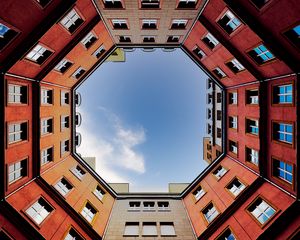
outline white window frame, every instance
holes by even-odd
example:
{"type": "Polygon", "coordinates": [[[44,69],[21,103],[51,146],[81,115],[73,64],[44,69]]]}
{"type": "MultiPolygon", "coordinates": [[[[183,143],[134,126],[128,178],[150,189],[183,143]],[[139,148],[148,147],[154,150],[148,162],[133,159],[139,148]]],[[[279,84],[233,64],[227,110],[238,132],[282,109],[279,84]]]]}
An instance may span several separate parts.
{"type": "Polygon", "coordinates": [[[208,207],[206,207],[202,212],[206,220],[208,223],[212,222],[219,214],[218,210],[216,208],[213,204],[214,203],[210,203],[212,206],[213,207],[208,209],[208,207]],[[206,213],[203,212],[204,211],[206,211],[206,213]]]}
{"type": "Polygon", "coordinates": [[[79,165],[76,165],[75,167],[71,169],[71,172],[80,180],[82,180],[86,173],[79,165]],[[83,175],[80,171],[80,170],[84,172],[83,175]]]}
{"type": "Polygon", "coordinates": [[[97,37],[93,32],[89,32],[81,41],[81,42],[86,49],[86,44],[90,42],[92,38],[96,38],[97,40],[97,37]]]}
{"type": "Polygon", "coordinates": [[[111,19],[114,29],[116,25],[122,26],[120,25],[125,24],[126,24],[126,25],[128,29],[128,23],[126,19],[112,19],[112,21],[111,19]]]}
{"type": "Polygon", "coordinates": [[[104,50],[105,52],[105,48],[102,44],[93,54],[93,56],[97,58],[97,56],[100,52],[104,50]]]}
{"type": "Polygon", "coordinates": [[[73,78],[77,80],[81,78],[82,76],[81,74],[77,79],[76,75],[82,71],[80,70],[84,70],[84,71],[83,75],[86,71],[86,69],[84,69],[84,68],[80,66],[80,68],[79,66],[73,74],[72,73],[72,78],[73,78]]]}
{"type": "Polygon", "coordinates": [[[10,144],[23,141],[22,136],[23,131],[22,128],[22,123],[11,123],[13,124],[8,124],[8,143],[10,144]],[[13,136],[13,140],[11,142],[10,140],[11,136],[13,136]],[[13,131],[10,130],[12,129],[13,131]]]}
{"type": "Polygon", "coordinates": [[[32,220],[37,224],[39,225],[47,218],[50,213],[54,210],[53,207],[49,204],[47,202],[44,198],[41,197],[25,211],[27,215],[29,215],[32,220]],[[45,203],[49,205],[47,206],[46,207],[52,208],[52,210],[50,212],[45,209],[45,207],[45,206],[41,205],[40,200],[41,198],[45,203]]]}
{"type": "Polygon", "coordinates": [[[212,34],[208,32],[204,37],[205,38],[207,38],[211,44],[212,43],[214,45],[214,49],[219,43],[219,42],[212,34]]]}
{"type": "MultiPolygon", "coordinates": [[[[53,91],[54,90],[42,88],[41,91],[41,104],[52,104],[48,102],[50,98],[53,98],[53,95],[52,97],[48,96],[48,92],[52,91],[53,91]]],[[[51,96],[53,93],[54,92],[52,92],[51,96]]]]}
{"type": "Polygon", "coordinates": [[[204,189],[203,190],[202,186],[198,186],[196,190],[195,190],[193,194],[196,200],[197,201],[202,198],[205,194],[206,193],[204,189]]]}
{"type": "Polygon", "coordinates": [[[232,63],[234,67],[238,69],[238,72],[245,70],[245,67],[235,58],[230,61],[232,63]]]}
{"type": "Polygon", "coordinates": [[[66,196],[72,189],[73,187],[71,183],[70,185],[70,182],[63,177],[63,178],[60,179],[54,186],[54,187],[62,196],[66,196]],[[64,181],[65,181],[71,186],[70,190],[67,186],[67,184],[62,183],[62,179],[64,179],[64,181]]]}
{"type": "Polygon", "coordinates": [[[71,143],[67,141],[70,141],[68,140],[64,140],[60,142],[61,144],[60,143],[61,147],[60,145],[61,149],[60,148],[61,152],[61,156],[67,152],[70,152],[68,151],[67,151],[69,147],[68,145],[71,143]]]}
{"type": "Polygon", "coordinates": [[[227,188],[235,197],[239,195],[246,187],[239,179],[236,178],[228,185],[232,185],[230,189],[229,187],[227,188]],[[235,185],[235,181],[238,181],[239,185],[237,185],[239,186],[235,185]]]}
{"type": "Polygon", "coordinates": [[[7,175],[8,179],[8,183],[9,185],[17,181],[25,176],[26,175],[22,175],[23,166],[21,165],[26,164],[27,166],[27,159],[24,159],[20,161],[9,165],[8,168],[8,173],[7,175]],[[12,176],[14,177],[9,177],[12,176]]]}
{"type": "Polygon", "coordinates": [[[103,201],[104,196],[105,194],[105,192],[98,184],[94,191],[93,193],[94,193],[97,198],[101,201],[103,201]],[[98,190],[99,187],[100,190],[98,190]]]}
{"type": "Polygon", "coordinates": [[[22,91],[22,87],[26,88],[26,92],[27,90],[27,86],[15,84],[9,83],[8,86],[8,103],[21,104],[23,104],[22,103],[21,99],[23,95],[22,91]]]}
{"type": "Polygon", "coordinates": [[[219,165],[214,171],[213,173],[214,175],[217,179],[221,179],[227,172],[229,170],[225,169],[222,165],[219,165]],[[220,168],[221,166],[221,169],[218,170],[218,168],[220,168]]]}
{"type": "Polygon", "coordinates": [[[41,120],[41,135],[44,135],[52,133],[53,131],[53,118],[44,118],[42,119],[41,120]],[[52,131],[52,132],[48,131],[49,126],[50,127],[52,127],[52,131]],[[52,126],[51,125],[52,123],[52,126]]]}
{"type": "Polygon", "coordinates": [[[69,31],[70,27],[73,25],[75,25],[75,23],[78,19],[82,19],[76,10],[74,8],[69,12],[67,14],[60,22],[61,23],[63,27],[69,31]]]}
{"type": "Polygon", "coordinates": [[[29,60],[34,62],[38,62],[38,59],[41,57],[43,57],[43,55],[46,51],[50,51],[47,48],[39,44],[37,44],[26,56],[25,58],[29,60]]]}
{"type": "Polygon", "coordinates": [[[183,24],[184,24],[185,28],[187,26],[188,20],[186,19],[173,19],[171,25],[171,26],[175,25],[179,26],[183,24]]]}
{"type": "Polygon", "coordinates": [[[233,27],[234,24],[234,28],[231,30],[234,31],[241,25],[241,21],[229,10],[228,9],[224,15],[223,15],[221,19],[223,19],[225,15],[230,19],[226,24],[226,26],[230,25],[230,27],[233,27]],[[235,19],[238,20],[238,24],[234,21],[235,19]],[[231,25],[229,24],[233,23],[233,25],[231,25]]]}
{"type": "Polygon", "coordinates": [[[248,148],[250,152],[249,153],[250,158],[250,162],[258,166],[259,162],[259,155],[257,150],[250,148],[248,148]]]}
{"type": "Polygon", "coordinates": [[[49,156],[51,156],[52,155],[53,157],[53,147],[48,147],[50,148],[42,149],[41,152],[41,165],[44,165],[52,161],[52,159],[50,160],[48,160],[49,156]],[[49,150],[51,149],[52,154],[49,154],[48,151],[49,150]]]}
{"type": "MultiPolygon", "coordinates": [[[[276,212],[276,210],[265,201],[263,199],[259,198],[255,201],[255,202],[261,200],[261,203],[255,206],[255,208],[252,212],[251,210],[250,212],[257,220],[260,224],[264,224],[269,221],[269,220],[276,212]],[[263,215],[268,219],[265,221],[260,221],[259,217],[261,216],[263,215]],[[273,211],[274,212],[270,215],[266,212],[269,210],[273,211]]],[[[254,204],[256,203],[252,203],[254,204]]],[[[251,206],[252,208],[252,205],[251,206]]]]}
{"type": "Polygon", "coordinates": [[[81,211],[82,212],[80,212],[83,217],[90,223],[92,223],[92,221],[93,221],[98,211],[88,202],[87,202],[81,211]],[[89,204],[91,208],[89,208],[88,209],[87,204],[89,204]],[[93,213],[92,211],[93,209],[96,213],[93,213]]]}
{"type": "Polygon", "coordinates": [[[216,70],[222,77],[220,78],[225,78],[227,76],[221,68],[217,67],[213,70],[216,70]]]}
{"type": "Polygon", "coordinates": [[[62,131],[68,128],[71,128],[69,127],[71,126],[67,126],[66,125],[68,122],[69,124],[70,125],[70,116],[68,115],[61,115],[61,129],[62,131]]]}

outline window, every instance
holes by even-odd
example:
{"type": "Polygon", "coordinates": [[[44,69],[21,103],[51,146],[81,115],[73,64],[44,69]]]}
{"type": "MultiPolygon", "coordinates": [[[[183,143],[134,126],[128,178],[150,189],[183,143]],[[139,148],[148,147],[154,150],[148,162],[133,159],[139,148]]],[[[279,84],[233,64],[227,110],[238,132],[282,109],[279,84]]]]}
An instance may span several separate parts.
{"type": "Polygon", "coordinates": [[[68,105],[69,103],[70,98],[69,95],[70,95],[69,92],[61,91],[61,105],[68,105]]]}
{"type": "Polygon", "coordinates": [[[65,240],[84,240],[84,238],[79,235],[75,230],[74,228],[71,228],[68,233],[64,239],[65,240]]]}
{"type": "Polygon", "coordinates": [[[222,120],[222,111],[221,110],[217,110],[217,120],[220,120],[218,121],[222,120]]]}
{"type": "Polygon", "coordinates": [[[273,159],[273,176],[274,176],[283,180],[288,183],[291,184],[293,183],[293,167],[292,165],[282,161],[275,159],[273,159]]]}
{"type": "Polygon", "coordinates": [[[242,183],[236,178],[226,187],[235,197],[237,196],[244,190],[246,186],[242,183]]]}
{"type": "Polygon", "coordinates": [[[226,63],[225,63],[227,67],[233,71],[235,73],[241,72],[241,71],[245,70],[244,66],[236,59],[234,59],[230,61],[226,63]]]}
{"type": "Polygon", "coordinates": [[[125,225],[124,233],[123,236],[139,236],[139,223],[137,222],[126,222],[125,225]]]}
{"type": "Polygon", "coordinates": [[[69,128],[70,120],[69,122],[70,117],[68,116],[61,116],[61,130],[63,130],[67,128],[69,128]]]}
{"type": "Polygon", "coordinates": [[[227,76],[223,71],[221,68],[217,67],[212,71],[219,79],[225,78],[227,76]]]}
{"type": "Polygon", "coordinates": [[[155,202],[143,202],[143,211],[154,211],[155,210],[154,205],[155,207],[155,202]]]}
{"type": "Polygon", "coordinates": [[[143,19],[142,22],[142,29],[157,29],[157,20],[155,19],[143,19]]]}
{"type": "Polygon", "coordinates": [[[83,19],[80,16],[75,9],[72,9],[60,22],[63,26],[66,29],[71,33],[75,32],[76,29],[83,23],[83,19]]]}
{"type": "Polygon", "coordinates": [[[78,164],[77,166],[72,169],[71,172],[80,180],[83,178],[86,173],[85,172],[78,164]]]}
{"type": "Polygon", "coordinates": [[[235,116],[229,116],[229,128],[236,129],[237,129],[237,117],[235,116]]]}
{"type": "Polygon", "coordinates": [[[199,58],[200,59],[204,58],[206,55],[203,50],[202,50],[197,46],[193,49],[193,53],[197,55],[199,58]]]}
{"type": "Polygon", "coordinates": [[[204,189],[200,186],[196,187],[198,188],[193,192],[193,194],[197,202],[200,198],[201,200],[201,198],[205,193],[204,189]]]}
{"type": "Polygon", "coordinates": [[[167,41],[167,43],[175,43],[179,42],[180,36],[168,36],[167,41]]]}
{"type": "Polygon", "coordinates": [[[169,202],[165,201],[164,202],[160,202],[156,203],[158,204],[158,211],[169,211],[170,210],[169,206],[169,202]]]}
{"type": "Polygon", "coordinates": [[[207,33],[202,39],[202,40],[210,49],[214,49],[219,43],[219,42],[211,33],[207,33]]]}
{"type": "Polygon", "coordinates": [[[119,36],[119,42],[126,42],[130,43],[131,42],[131,38],[128,36],[119,36]]]}
{"type": "Polygon", "coordinates": [[[230,92],[229,95],[229,104],[237,104],[238,100],[238,97],[237,92],[230,92]]]}
{"type": "Polygon", "coordinates": [[[246,161],[250,162],[255,165],[258,166],[259,162],[259,154],[257,150],[246,147],[246,161]]]}
{"type": "Polygon", "coordinates": [[[49,119],[42,119],[41,122],[41,135],[50,134],[48,133],[53,133],[53,119],[51,118],[47,118],[49,119]]]}
{"type": "Polygon", "coordinates": [[[42,87],[41,92],[41,104],[53,104],[53,90],[47,89],[43,89],[42,87]]]}
{"type": "Polygon", "coordinates": [[[280,123],[274,122],[273,125],[273,138],[274,140],[290,144],[294,143],[293,142],[293,126],[292,124],[280,123]]]}
{"type": "Polygon", "coordinates": [[[268,0],[251,0],[253,3],[253,5],[254,3],[257,8],[261,8],[268,2],[270,1],[268,0]]]}
{"type": "Polygon", "coordinates": [[[237,155],[238,151],[238,147],[236,142],[229,140],[229,151],[237,155]]]}
{"type": "Polygon", "coordinates": [[[140,211],[141,202],[133,201],[135,202],[129,202],[129,207],[128,211],[140,211]]]}
{"type": "Polygon", "coordinates": [[[208,93],[207,96],[207,103],[210,104],[212,103],[212,99],[213,97],[211,93],[208,93]]]}
{"type": "Polygon", "coordinates": [[[211,119],[212,115],[212,110],[208,108],[207,111],[207,119],[211,119]]]}
{"type": "Polygon", "coordinates": [[[72,189],[73,187],[64,177],[58,181],[54,186],[54,187],[62,196],[66,196],[72,189]]]}
{"type": "Polygon", "coordinates": [[[98,184],[94,191],[94,193],[97,197],[98,199],[102,201],[105,194],[105,193],[99,185],[98,184]]]}
{"type": "Polygon", "coordinates": [[[253,135],[258,135],[259,131],[258,122],[258,120],[246,119],[246,133],[255,134],[253,135]]]}
{"type": "Polygon", "coordinates": [[[86,71],[84,68],[81,67],[77,68],[77,69],[72,75],[73,78],[78,79],[83,75],[86,71]]]}
{"type": "Polygon", "coordinates": [[[222,136],[222,132],[221,128],[217,128],[217,138],[221,138],[222,136]]]}
{"type": "Polygon", "coordinates": [[[51,51],[39,44],[37,44],[26,56],[25,58],[29,60],[37,63],[38,64],[42,64],[53,52],[51,51]]]}
{"type": "Polygon", "coordinates": [[[207,134],[211,134],[212,132],[212,126],[209,124],[207,124],[207,134]]]}
{"type": "Polygon", "coordinates": [[[215,239],[218,240],[236,240],[236,238],[234,234],[232,232],[230,228],[227,228],[220,236],[215,239]]]}
{"type": "Polygon", "coordinates": [[[41,196],[38,200],[25,211],[28,216],[37,224],[40,225],[53,210],[54,210],[52,206],[50,206],[41,196]]]}
{"type": "Polygon", "coordinates": [[[63,59],[55,66],[54,70],[55,70],[61,73],[65,73],[73,64],[73,63],[69,61],[70,60],[63,58],[65,59],[63,59]]]}
{"type": "Polygon", "coordinates": [[[27,176],[27,159],[25,159],[18,162],[12,164],[8,166],[8,184],[11,184],[24,177],[27,176]]]}
{"type": "Polygon", "coordinates": [[[174,20],[173,20],[171,25],[171,29],[185,29],[185,28],[187,24],[188,20],[182,19],[176,19],[174,20]]]}
{"type": "Polygon", "coordinates": [[[217,103],[221,103],[222,101],[222,93],[221,92],[217,92],[217,103]]]}
{"type": "Polygon", "coordinates": [[[96,215],[98,211],[88,202],[87,202],[83,209],[81,210],[81,214],[89,223],[93,223],[92,222],[96,215]]]}
{"type": "Polygon", "coordinates": [[[105,51],[105,49],[103,45],[101,45],[93,54],[94,57],[99,58],[100,58],[100,57],[105,51]]]}
{"type": "Polygon", "coordinates": [[[276,212],[274,208],[271,206],[265,201],[260,197],[258,197],[248,208],[247,210],[256,218],[261,225],[265,224],[266,222],[270,220],[270,219],[275,213],[276,212]]]}
{"type": "Polygon", "coordinates": [[[176,236],[174,225],[174,223],[170,222],[161,222],[160,224],[161,236],[176,236]]]}
{"type": "Polygon", "coordinates": [[[123,8],[122,1],[120,0],[103,0],[104,4],[104,7],[107,8],[123,8]]]}
{"type": "Polygon", "coordinates": [[[160,1],[158,0],[141,0],[141,7],[142,9],[147,8],[152,9],[159,8],[160,6],[160,1]]]}
{"type": "Polygon", "coordinates": [[[229,34],[230,34],[238,28],[241,24],[240,20],[230,11],[228,10],[223,16],[219,21],[218,19],[218,24],[229,34]]]}
{"type": "Polygon", "coordinates": [[[61,141],[61,156],[67,152],[69,152],[69,140],[63,140],[65,141],[61,141]]]}
{"type": "Polygon", "coordinates": [[[184,8],[182,9],[189,8],[195,8],[197,3],[197,0],[179,0],[179,2],[177,8],[184,8]]]}
{"type": "Polygon", "coordinates": [[[219,165],[213,172],[214,176],[218,179],[220,179],[224,176],[227,171],[223,166],[219,165]]]}
{"type": "Polygon", "coordinates": [[[300,48],[300,25],[298,25],[296,26],[284,33],[284,34],[293,44],[299,48],[300,48]]]}
{"type": "Polygon", "coordinates": [[[251,58],[258,64],[262,64],[271,60],[275,58],[273,54],[262,44],[249,51],[248,53],[251,58]]]}
{"type": "Polygon", "coordinates": [[[203,214],[205,218],[208,223],[212,222],[218,215],[219,213],[218,211],[213,204],[214,203],[210,203],[207,207],[204,207],[206,208],[202,210],[202,214],[203,214]]]}
{"type": "Polygon", "coordinates": [[[144,222],[142,228],[142,235],[145,236],[157,236],[157,227],[155,222],[144,222]]]}
{"type": "Polygon", "coordinates": [[[12,84],[8,84],[8,103],[22,104],[26,104],[28,100],[27,99],[27,86],[12,84]]]}
{"type": "Polygon", "coordinates": [[[154,43],[155,41],[155,37],[153,36],[144,36],[143,38],[143,42],[146,43],[154,43]]]}
{"type": "Polygon", "coordinates": [[[91,32],[89,32],[81,41],[81,42],[85,47],[87,50],[97,39],[97,37],[91,32]]]}
{"type": "Polygon", "coordinates": [[[24,122],[22,123],[8,124],[8,143],[10,144],[27,140],[28,136],[27,135],[27,131],[28,125],[27,127],[27,122],[24,122]]]}
{"type": "Polygon", "coordinates": [[[114,19],[112,20],[113,28],[116,29],[128,29],[128,27],[127,20],[123,19],[114,19]]]}
{"type": "Polygon", "coordinates": [[[273,89],[273,103],[276,104],[292,104],[293,102],[293,85],[291,84],[287,84],[285,85],[274,86],[273,89]]]}
{"type": "Polygon", "coordinates": [[[81,114],[77,112],[75,116],[75,124],[76,126],[80,126],[82,121],[82,119],[81,114]]]}
{"type": "Polygon", "coordinates": [[[2,23],[0,23],[0,51],[10,43],[11,41],[18,33],[14,30],[10,28],[2,23]]]}
{"type": "Polygon", "coordinates": [[[253,89],[251,90],[246,90],[246,104],[257,104],[259,103],[258,90],[259,89],[253,89]]]}
{"type": "Polygon", "coordinates": [[[53,161],[53,147],[52,147],[45,149],[41,150],[41,165],[44,165],[52,161],[53,161]]]}

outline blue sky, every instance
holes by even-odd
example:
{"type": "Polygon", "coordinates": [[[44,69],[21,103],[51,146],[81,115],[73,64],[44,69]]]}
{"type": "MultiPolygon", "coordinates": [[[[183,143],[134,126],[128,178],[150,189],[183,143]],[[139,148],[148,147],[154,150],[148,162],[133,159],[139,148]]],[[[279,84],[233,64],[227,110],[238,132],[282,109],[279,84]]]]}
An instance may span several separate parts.
{"type": "Polygon", "coordinates": [[[169,182],[190,182],[206,167],[206,163],[202,160],[202,139],[205,134],[205,107],[206,75],[179,49],[173,52],[163,52],[160,48],[153,52],[144,52],[137,48],[135,52],[126,53],[126,62],[120,63],[114,63],[108,62],[101,65],[79,89],[83,100],[79,110],[83,118],[83,123],[78,129],[83,138],[82,144],[77,151],[84,156],[96,156],[96,171],[108,182],[130,182],[130,191],[167,191],[169,182]]]}

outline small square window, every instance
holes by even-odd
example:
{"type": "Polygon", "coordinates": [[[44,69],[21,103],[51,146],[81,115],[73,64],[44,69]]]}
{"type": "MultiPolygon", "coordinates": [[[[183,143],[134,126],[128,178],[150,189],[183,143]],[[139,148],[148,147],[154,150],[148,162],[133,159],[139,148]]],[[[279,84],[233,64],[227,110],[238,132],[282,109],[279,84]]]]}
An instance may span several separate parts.
{"type": "Polygon", "coordinates": [[[257,150],[250,148],[246,147],[246,161],[247,161],[257,166],[258,166],[259,162],[259,152],[257,150]]]}
{"type": "Polygon", "coordinates": [[[28,100],[27,96],[28,94],[27,86],[20,85],[14,84],[8,84],[8,103],[19,104],[26,104],[28,100]]]}
{"type": "Polygon", "coordinates": [[[158,207],[158,211],[170,211],[169,204],[169,202],[165,201],[161,201],[163,202],[159,202],[157,203],[158,207]]]}
{"type": "Polygon", "coordinates": [[[145,236],[156,236],[158,235],[157,230],[157,226],[155,222],[144,222],[142,228],[142,235],[145,236]]]}
{"type": "Polygon", "coordinates": [[[53,147],[52,147],[45,149],[41,150],[41,165],[44,165],[48,163],[53,161],[53,147]]]}
{"type": "Polygon", "coordinates": [[[123,19],[114,19],[112,20],[113,28],[116,29],[128,29],[128,25],[127,20],[123,19]]]}
{"type": "Polygon", "coordinates": [[[274,55],[262,44],[260,44],[260,45],[256,47],[250,51],[249,50],[248,54],[256,63],[260,65],[264,63],[272,60],[275,59],[274,55]]]}
{"type": "Polygon", "coordinates": [[[202,214],[203,214],[207,222],[210,223],[219,215],[219,212],[218,211],[213,204],[214,203],[210,203],[209,205],[202,210],[202,214]]]}
{"type": "Polygon", "coordinates": [[[98,185],[97,186],[94,191],[94,193],[97,197],[98,199],[102,201],[105,194],[105,193],[102,188],[98,185]]]}
{"type": "Polygon", "coordinates": [[[238,147],[236,142],[229,140],[229,151],[236,155],[237,155],[238,151],[238,147]]]}
{"type": "Polygon", "coordinates": [[[65,73],[73,64],[73,63],[69,61],[70,60],[63,58],[65,59],[63,59],[56,65],[54,69],[59,72],[61,73],[65,73]]]}
{"type": "Polygon", "coordinates": [[[71,33],[75,32],[75,30],[79,28],[79,27],[83,22],[83,20],[75,9],[72,9],[60,22],[63,26],[66,29],[71,33]]]}
{"type": "Polygon", "coordinates": [[[204,197],[205,192],[203,188],[200,186],[196,187],[198,188],[193,192],[193,194],[196,200],[197,201],[202,198],[203,195],[204,197]]]}
{"type": "Polygon", "coordinates": [[[92,32],[89,32],[81,41],[81,42],[87,50],[90,46],[92,46],[93,43],[96,42],[97,38],[92,32]]]}
{"type": "Polygon", "coordinates": [[[73,186],[69,183],[67,179],[63,177],[63,178],[58,181],[54,186],[55,189],[63,196],[65,196],[72,190],[73,186]]]}
{"type": "Polygon", "coordinates": [[[8,184],[11,184],[17,181],[26,176],[27,176],[27,159],[24,159],[24,160],[14,163],[8,166],[8,184]]]}
{"type": "Polygon", "coordinates": [[[161,236],[176,236],[174,225],[174,223],[170,222],[161,222],[160,224],[161,236]]]}
{"type": "Polygon", "coordinates": [[[291,84],[284,84],[286,85],[282,85],[274,86],[273,89],[273,103],[276,104],[292,104],[293,102],[293,85],[291,84]]]}
{"type": "Polygon", "coordinates": [[[52,118],[48,118],[46,119],[42,119],[41,122],[41,135],[45,135],[51,133],[53,133],[53,120],[52,118]]]}
{"type": "Polygon", "coordinates": [[[273,138],[274,140],[289,144],[292,144],[293,142],[293,125],[291,124],[283,123],[273,122],[273,138]]]}
{"type": "Polygon", "coordinates": [[[219,165],[213,172],[213,174],[217,179],[221,179],[226,173],[227,171],[223,166],[219,165]]]}
{"type": "Polygon", "coordinates": [[[135,201],[131,202],[129,202],[129,207],[128,211],[140,211],[141,207],[141,202],[135,201]]]}
{"type": "Polygon", "coordinates": [[[300,25],[298,25],[289,30],[284,33],[284,34],[296,47],[300,48],[300,25]]]}
{"type": "Polygon", "coordinates": [[[36,63],[41,65],[41,64],[45,62],[47,58],[51,57],[50,56],[53,52],[43,46],[39,44],[37,44],[26,56],[25,58],[36,63]]]}
{"type": "Polygon", "coordinates": [[[254,3],[252,4],[255,4],[256,7],[260,9],[261,8],[267,3],[271,0],[250,0],[254,3]]]}
{"type": "Polygon", "coordinates": [[[18,32],[10,28],[6,25],[2,23],[0,23],[0,51],[9,44],[12,40],[13,39],[17,36],[18,32]]]}
{"type": "Polygon", "coordinates": [[[157,29],[157,20],[155,19],[143,19],[142,22],[142,29],[147,29],[145,30],[152,29],[157,29]]]}
{"type": "Polygon", "coordinates": [[[70,151],[69,144],[69,140],[63,140],[65,141],[61,141],[61,156],[65,154],[65,153],[70,151]]]}
{"type": "Polygon", "coordinates": [[[246,90],[246,104],[250,104],[254,105],[255,104],[257,105],[259,102],[258,89],[253,89],[251,90],[246,90]]]}
{"type": "Polygon", "coordinates": [[[72,77],[76,79],[80,79],[86,71],[84,68],[81,67],[77,68],[77,69],[72,75],[72,77]]]}
{"type": "Polygon", "coordinates": [[[101,45],[93,54],[93,56],[97,58],[97,59],[101,57],[101,56],[105,51],[105,49],[103,45],[101,45]]]}
{"type": "Polygon", "coordinates": [[[131,38],[128,36],[119,36],[119,42],[126,43],[130,43],[131,42],[131,38]]]}
{"type": "Polygon", "coordinates": [[[217,67],[212,71],[219,79],[221,79],[227,77],[227,76],[221,68],[217,67]]]}
{"type": "Polygon", "coordinates": [[[202,40],[210,49],[214,49],[219,43],[219,42],[211,33],[207,33],[202,39],[202,40]]]}
{"type": "Polygon", "coordinates": [[[83,209],[81,211],[81,215],[90,223],[92,223],[98,211],[88,202],[87,202],[83,209]]]}
{"type": "Polygon", "coordinates": [[[253,135],[258,135],[259,131],[258,122],[258,120],[246,119],[246,133],[255,134],[253,135]]]}
{"type": "Polygon", "coordinates": [[[171,29],[185,29],[188,22],[188,20],[184,19],[176,19],[172,21],[171,25],[171,29]]]}
{"type": "Polygon", "coordinates": [[[235,197],[239,195],[246,187],[243,183],[236,178],[226,187],[235,197]]]}
{"type": "Polygon", "coordinates": [[[180,38],[180,36],[168,36],[167,41],[167,43],[178,43],[180,38]]]}
{"type": "Polygon", "coordinates": [[[154,43],[155,41],[155,37],[153,36],[144,36],[143,38],[143,42],[146,43],[154,43]]]}
{"type": "Polygon", "coordinates": [[[72,169],[71,172],[80,180],[82,180],[84,176],[86,173],[78,164],[77,166],[72,169]]]}
{"type": "Polygon", "coordinates": [[[274,176],[290,184],[293,184],[293,168],[292,164],[289,164],[285,162],[275,159],[273,159],[273,176],[274,176]]]}
{"type": "Polygon", "coordinates": [[[237,104],[238,100],[238,97],[237,92],[230,92],[229,95],[229,104],[237,104]]]}
{"type": "Polygon", "coordinates": [[[137,222],[126,222],[125,225],[124,233],[123,236],[139,236],[139,223],[137,222]]]}
{"type": "Polygon", "coordinates": [[[28,126],[27,122],[24,122],[22,123],[8,124],[8,143],[10,144],[27,140],[28,138],[28,126]]]}
{"type": "Polygon", "coordinates": [[[143,211],[155,211],[155,202],[143,202],[143,211]]]}
{"type": "Polygon", "coordinates": [[[221,235],[216,238],[216,240],[235,240],[237,239],[233,233],[230,228],[227,228],[221,235]]]}
{"type": "Polygon", "coordinates": [[[53,208],[50,204],[45,201],[44,198],[40,197],[38,200],[25,211],[26,213],[36,224],[40,225],[54,209],[53,208]]]}
{"type": "Polygon", "coordinates": [[[234,59],[230,61],[226,63],[225,63],[228,68],[235,73],[241,72],[241,71],[245,70],[244,66],[236,59],[234,59]]]}
{"type": "Polygon", "coordinates": [[[64,239],[65,240],[84,240],[84,238],[80,236],[78,232],[73,228],[71,228],[68,233],[64,239]]]}
{"type": "Polygon", "coordinates": [[[53,90],[47,89],[42,88],[41,91],[41,104],[53,104],[53,90]]]}
{"type": "Polygon", "coordinates": [[[202,49],[201,49],[197,46],[193,49],[193,53],[197,55],[199,58],[200,59],[204,58],[206,55],[202,49]]]}
{"type": "Polygon", "coordinates": [[[106,8],[123,8],[122,0],[103,0],[104,6],[106,8]]]}
{"type": "Polygon", "coordinates": [[[237,117],[235,116],[229,116],[229,128],[236,129],[237,129],[238,124],[237,121],[237,117]]]}
{"type": "Polygon", "coordinates": [[[197,4],[197,0],[179,0],[179,2],[177,8],[182,9],[190,9],[195,8],[197,4]]]}
{"type": "Polygon", "coordinates": [[[140,0],[141,4],[141,8],[144,9],[155,9],[160,8],[160,1],[158,0],[140,0]]]}
{"type": "Polygon", "coordinates": [[[260,197],[258,197],[247,209],[257,220],[260,224],[261,225],[263,225],[267,223],[272,217],[276,212],[276,210],[270,205],[260,197]]]}
{"type": "Polygon", "coordinates": [[[230,11],[229,10],[220,18],[222,19],[218,20],[218,24],[229,34],[230,34],[238,28],[241,24],[240,20],[230,11]]]}

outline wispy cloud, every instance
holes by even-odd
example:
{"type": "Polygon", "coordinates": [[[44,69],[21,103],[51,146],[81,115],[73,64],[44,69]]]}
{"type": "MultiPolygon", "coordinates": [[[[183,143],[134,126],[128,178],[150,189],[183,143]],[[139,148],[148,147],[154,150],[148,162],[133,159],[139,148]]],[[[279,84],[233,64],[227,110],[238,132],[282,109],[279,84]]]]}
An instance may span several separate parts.
{"type": "Polygon", "coordinates": [[[88,114],[81,110],[80,110],[83,117],[83,121],[82,126],[78,129],[82,135],[83,140],[81,145],[77,151],[83,156],[96,156],[96,170],[102,178],[109,182],[131,182],[126,175],[127,175],[129,171],[137,174],[141,174],[145,173],[145,159],[143,154],[138,152],[135,148],[146,141],[146,136],[144,128],[140,126],[138,127],[125,127],[121,119],[115,114],[103,107],[98,107],[98,110],[102,112],[111,126],[112,132],[107,136],[102,135],[101,132],[94,128],[92,123],[93,121],[88,114]]]}

